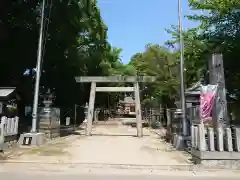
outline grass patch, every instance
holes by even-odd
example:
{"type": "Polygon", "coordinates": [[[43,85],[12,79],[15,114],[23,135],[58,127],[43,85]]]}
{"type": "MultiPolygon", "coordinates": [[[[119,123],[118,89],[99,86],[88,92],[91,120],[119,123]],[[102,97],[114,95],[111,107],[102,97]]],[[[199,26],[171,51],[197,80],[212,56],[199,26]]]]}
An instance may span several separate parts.
{"type": "Polygon", "coordinates": [[[55,147],[40,147],[32,149],[31,149],[29,153],[27,154],[35,154],[41,156],[58,156],[67,154],[68,153],[64,151],[63,148],[55,147]]]}
{"type": "Polygon", "coordinates": [[[45,149],[41,151],[39,155],[42,156],[59,156],[69,154],[62,149],[45,149]]]}

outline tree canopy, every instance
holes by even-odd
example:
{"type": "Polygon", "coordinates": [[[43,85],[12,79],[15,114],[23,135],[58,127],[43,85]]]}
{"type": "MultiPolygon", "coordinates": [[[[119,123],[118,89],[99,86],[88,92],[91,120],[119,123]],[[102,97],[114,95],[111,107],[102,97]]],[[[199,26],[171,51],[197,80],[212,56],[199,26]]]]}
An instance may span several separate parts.
{"type": "MultiPolygon", "coordinates": [[[[44,24],[44,46],[41,79],[41,88],[50,88],[55,91],[56,97],[55,105],[65,109],[77,104],[83,105],[88,100],[89,88],[88,84],[76,84],[74,77],[86,75],[90,76],[125,75],[149,75],[158,77],[155,83],[146,83],[141,85],[142,104],[149,105],[162,103],[169,107],[173,105],[173,101],[179,94],[179,37],[178,28],[175,24],[165,30],[173,37],[163,45],[153,44],[146,44],[144,52],[138,52],[130,59],[128,64],[122,64],[120,56],[122,49],[116,47],[112,47],[107,40],[107,25],[102,21],[101,13],[96,1],[78,0],[71,0],[67,1],[59,0],[46,0],[44,24]]],[[[237,0],[214,0],[210,1],[204,0],[189,0],[189,7],[197,13],[186,17],[190,20],[199,22],[199,26],[191,29],[185,29],[183,33],[184,37],[184,50],[186,85],[188,87],[199,80],[201,76],[207,77],[207,62],[209,54],[216,52],[223,52],[228,99],[235,104],[240,104],[240,84],[238,80],[240,76],[240,64],[237,59],[240,58],[240,31],[239,27],[240,15],[240,2],[237,0]],[[199,15],[199,11],[204,12],[199,15]]],[[[1,47],[0,86],[16,86],[21,94],[24,105],[32,104],[35,75],[36,57],[38,45],[38,40],[40,17],[41,1],[20,0],[16,1],[2,0],[0,3],[0,41],[1,47]]],[[[118,94],[113,94],[111,98],[113,103],[117,101],[118,94]]],[[[107,95],[102,95],[98,100],[103,104],[107,95]]],[[[117,84],[122,86],[127,84],[117,84]]]]}
{"type": "MultiPolygon", "coordinates": [[[[88,99],[89,88],[87,84],[76,84],[74,76],[92,75],[96,76],[101,75],[108,75],[114,71],[115,67],[119,66],[120,61],[119,56],[120,50],[111,46],[107,40],[107,27],[102,20],[99,8],[97,6],[96,1],[74,0],[65,1],[61,0],[54,1],[52,0],[46,0],[44,22],[44,34],[42,66],[41,78],[40,85],[42,94],[48,88],[55,92],[56,97],[55,106],[60,107],[64,112],[64,108],[71,108],[76,104],[83,105],[88,99]]],[[[36,1],[25,0],[13,1],[4,0],[0,2],[0,42],[1,46],[0,51],[1,55],[0,78],[0,87],[12,86],[16,86],[21,95],[23,105],[31,105],[33,101],[33,97],[35,78],[35,71],[37,56],[38,42],[41,12],[42,0],[36,1]]]]}
{"type": "MultiPolygon", "coordinates": [[[[239,28],[240,16],[239,12],[240,4],[239,0],[214,0],[210,1],[204,0],[189,0],[189,7],[196,12],[194,15],[185,15],[189,20],[198,22],[199,25],[190,29],[183,30],[184,42],[185,77],[186,87],[189,87],[198,81],[203,77],[207,80],[208,78],[208,64],[209,56],[213,53],[222,53],[224,58],[225,79],[226,83],[228,101],[233,105],[238,105],[240,101],[240,83],[238,82],[240,69],[240,65],[237,59],[239,58],[240,38],[240,30],[239,28]]],[[[179,40],[179,32],[177,24],[170,27],[166,27],[166,31],[173,37],[163,45],[147,45],[145,51],[136,53],[131,59],[129,65],[134,66],[139,73],[158,76],[157,81],[152,87],[149,84],[147,89],[149,89],[148,96],[145,100],[149,102],[149,98],[158,99],[167,105],[166,98],[169,100],[179,95],[179,59],[180,55],[179,40]]],[[[231,111],[235,111],[232,108],[231,111]]]]}

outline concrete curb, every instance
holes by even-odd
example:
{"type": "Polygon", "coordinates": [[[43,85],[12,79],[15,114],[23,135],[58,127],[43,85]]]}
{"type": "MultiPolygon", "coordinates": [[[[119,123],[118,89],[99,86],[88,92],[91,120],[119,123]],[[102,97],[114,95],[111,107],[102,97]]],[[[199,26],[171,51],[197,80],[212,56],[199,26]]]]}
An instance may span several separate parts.
{"type": "Polygon", "coordinates": [[[199,165],[151,165],[131,164],[116,164],[98,163],[94,163],[74,162],[68,162],[54,161],[50,162],[34,161],[29,161],[13,160],[9,160],[3,161],[5,160],[0,160],[0,164],[27,164],[32,165],[30,164],[39,165],[46,165],[63,166],[70,165],[79,166],[82,168],[89,168],[104,169],[108,168],[115,169],[123,169],[142,170],[158,170],[177,171],[187,171],[206,172],[211,172],[224,171],[229,172],[229,170],[236,173],[240,173],[240,169],[222,168],[206,167],[199,165]]]}

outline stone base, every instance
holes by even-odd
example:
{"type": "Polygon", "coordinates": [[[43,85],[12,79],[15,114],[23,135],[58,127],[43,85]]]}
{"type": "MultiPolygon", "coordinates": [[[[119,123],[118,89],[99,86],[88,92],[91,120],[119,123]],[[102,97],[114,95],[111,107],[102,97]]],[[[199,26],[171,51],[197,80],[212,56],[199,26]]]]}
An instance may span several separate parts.
{"type": "Polygon", "coordinates": [[[17,135],[10,135],[8,136],[4,136],[4,139],[1,140],[0,145],[0,150],[4,151],[12,147],[16,144],[17,144],[17,139],[18,139],[17,135]]]}
{"type": "Polygon", "coordinates": [[[173,136],[173,146],[178,150],[184,150],[187,148],[186,144],[187,146],[187,141],[188,141],[190,137],[188,136],[184,136],[176,134],[174,135],[173,136]]]}
{"type": "Polygon", "coordinates": [[[231,152],[223,151],[201,151],[194,149],[192,149],[191,152],[192,156],[201,160],[240,160],[240,152],[234,152],[236,151],[231,152]]]}
{"type": "Polygon", "coordinates": [[[191,152],[192,156],[192,160],[194,164],[198,164],[201,167],[207,168],[224,169],[239,169],[240,167],[240,152],[229,152],[207,151],[201,152],[197,150],[193,149],[192,150],[191,152]]]}
{"type": "Polygon", "coordinates": [[[8,149],[8,144],[6,143],[0,143],[0,151],[6,151],[4,150],[8,149]]]}
{"type": "Polygon", "coordinates": [[[208,168],[209,169],[224,169],[239,170],[240,168],[240,160],[202,160],[199,162],[193,161],[196,162],[194,163],[199,165],[199,167],[203,167],[204,169],[208,168]]]}
{"type": "Polygon", "coordinates": [[[235,169],[239,169],[240,167],[240,152],[231,152],[221,151],[223,152],[215,151],[201,151],[194,149],[191,150],[192,157],[192,161],[196,164],[198,164],[205,167],[214,168],[222,168],[235,169]]]}
{"type": "Polygon", "coordinates": [[[87,125],[87,123],[86,122],[82,122],[80,125],[80,127],[85,129],[87,125]]]}
{"type": "Polygon", "coordinates": [[[45,141],[45,134],[43,133],[24,133],[26,134],[21,134],[19,139],[18,143],[23,146],[37,146],[42,145],[45,141]]]}

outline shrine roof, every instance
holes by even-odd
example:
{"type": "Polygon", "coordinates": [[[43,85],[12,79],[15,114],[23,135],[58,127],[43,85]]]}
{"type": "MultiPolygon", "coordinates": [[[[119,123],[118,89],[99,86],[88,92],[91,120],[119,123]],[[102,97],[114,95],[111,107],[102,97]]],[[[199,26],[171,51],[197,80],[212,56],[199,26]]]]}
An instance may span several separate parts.
{"type": "Polygon", "coordinates": [[[6,97],[13,93],[14,92],[16,88],[14,87],[0,87],[0,97],[6,97]]]}
{"type": "Polygon", "coordinates": [[[200,94],[200,89],[201,85],[202,85],[200,81],[199,81],[194,84],[189,88],[185,90],[185,94],[192,95],[196,95],[200,94]]]}
{"type": "Polygon", "coordinates": [[[130,104],[135,103],[135,100],[131,97],[125,97],[124,100],[120,100],[119,102],[121,103],[130,104]]]}

